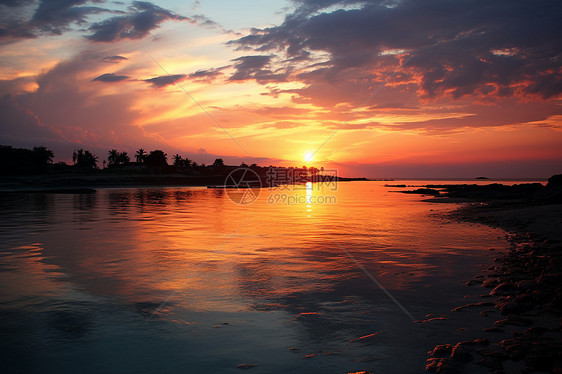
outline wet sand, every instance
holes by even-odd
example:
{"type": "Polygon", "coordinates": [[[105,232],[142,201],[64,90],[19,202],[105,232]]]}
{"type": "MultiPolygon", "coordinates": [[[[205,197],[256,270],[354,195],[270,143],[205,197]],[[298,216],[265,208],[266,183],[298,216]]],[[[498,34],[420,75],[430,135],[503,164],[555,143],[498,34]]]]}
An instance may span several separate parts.
{"type": "Polygon", "coordinates": [[[518,201],[493,201],[466,204],[449,215],[451,219],[479,223],[502,228],[508,232],[507,239],[511,245],[509,250],[496,255],[494,262],[466,282],[467,287],[482,287],[481,302],[458,306],[451,312],[479,314],[488,327],[483,328],[481,338],[473,341],[457,342],[444,342],[428,354],[426,371],[441,373],[562,373],[562,204],[540,204],[518,201]]]}

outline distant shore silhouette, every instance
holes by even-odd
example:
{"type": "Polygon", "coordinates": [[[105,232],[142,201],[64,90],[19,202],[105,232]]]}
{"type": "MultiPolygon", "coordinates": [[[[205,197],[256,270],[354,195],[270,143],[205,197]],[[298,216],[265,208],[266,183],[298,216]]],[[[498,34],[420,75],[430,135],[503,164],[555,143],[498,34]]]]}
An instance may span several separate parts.
{"type": "Polygon", "coordinates": [[[299,184],[308,182],[368,180],[364,178],[347,178],[339,176],[333,170],[311,167],[260,166],[256,164],[226,165],[220,157],[210,165],[200,164],[178,154],[172,156],[172,165],[168,164],[168,156],[163,150],[155,150],[147,152],[142,148],[137,150],[132,161],[128,154],[114,149],[108,151],[107,160],[100,161],[100,157],[85,149],[75,150],[72,155],[73,164],[69,165],[63,162],[54,163],[54,153],[45,147],[36,147],[31,150],[1,145],[0,150],[0,190],[62,192],[66,191],[85,192],[92,188],[115,187],[168,186],[223,186],[229,174],[240,168],[249,168],[259,176],[262,187],[272,187],[282,184],[299,184]]]}

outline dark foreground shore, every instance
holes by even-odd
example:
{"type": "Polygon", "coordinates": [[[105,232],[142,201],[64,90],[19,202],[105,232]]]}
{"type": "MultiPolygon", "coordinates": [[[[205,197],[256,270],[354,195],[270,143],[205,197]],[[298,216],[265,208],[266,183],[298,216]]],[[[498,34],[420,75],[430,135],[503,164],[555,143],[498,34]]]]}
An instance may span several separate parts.
{"type": "MultiPolygon", "coordinates": [[[[450,214],[451,219],[485,224],[505,229],[508,233],[507,238],[511,245],[509,250],[496,255],[492,263],[466,282],[467,287],[482,287],[481,301],[452,309],[451,313],[479,313],[485,326],[480,338],[473,341],[449,342],[436,346],[428,355],[427,372],[449,373],[562,373],[562,205],[559,200],[559,186],[550,182],[549,198],[544,199],[544,194],[539,194],[539,199],[532,196],[518,196],[508,199],[487,199],[484,194],[477,194],[478,198],[467,198],[463,206],[450,214]]],[[[460,198],[453,193],[455,199],[460,198]]]]}

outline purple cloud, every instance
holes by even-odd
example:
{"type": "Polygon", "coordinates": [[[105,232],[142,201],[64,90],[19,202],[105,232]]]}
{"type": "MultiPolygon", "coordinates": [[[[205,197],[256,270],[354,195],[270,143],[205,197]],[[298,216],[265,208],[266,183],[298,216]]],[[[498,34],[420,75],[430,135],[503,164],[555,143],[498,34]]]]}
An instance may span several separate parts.
{"type": "Polygon", "coordinates": [[[109,83],[118,82],[128,79],[130,77],[123,75],[116,75],[112,73],[105,73],[93,79],[92,80],[92,81],[96,81],[109,83]]]}
{"type": "Polygon", "coordinates": [[[168,75],[156,77],[155,78],[145,79],[144,81],[152,84],[153,86],[158,88],[168,86],[166,85],[171,85],[184,79],[188,76],[184,74],[177,74],[175,75],[168,75]]]}

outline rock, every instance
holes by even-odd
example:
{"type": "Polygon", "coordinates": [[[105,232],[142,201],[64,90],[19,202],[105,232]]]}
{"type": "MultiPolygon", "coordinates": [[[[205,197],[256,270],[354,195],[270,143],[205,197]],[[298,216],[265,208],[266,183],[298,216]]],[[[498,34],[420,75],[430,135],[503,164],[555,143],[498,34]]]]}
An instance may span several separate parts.
{"type": "Polygon", "coordinates": [[[443,345],[438,345],[430,352],[429,353],[434,356],[441,356],[448,355],[452,352],[453,346],[450,344],[441,344],[443,345]]]}
{"type": "Polygon", "coordinates": [[[430,372],[431,373],[436,373],[437,371],[438,366],[439,368],[441,361],[444,359],[440,358],[430,358],[427,360],[426,367],[426,371],[430,372]]]}
{"type": "Polygon", "coordinates": [[[466,373],[462,370],[462,363],[459,361],[455,361],[451,359],[442,359],[437,366],[437,373],[446,374],[462,374],[466,373]]]}
{"type": "Polygon", "coordinates": [[[413,194],[433,195],[437,196],[440,195],[440,191],[435,189],[427,188],[420,188],[413,190],[401,191],[402,193],[413,194]]]}
{"type": "Polygon", "coordinates": [[[521,360],[525,355],[527,348],[526,344],[523,344],[520,338],[514,338],[512,339],[507,339],[500,342],[501,347],[504,349],[512,360],[517,361],[521,360]]]}
{"type": "Polygon", "coordinates": [[[483,280],[482,287],[492,288],[497,286],[498,282],[496,279],[490,279],[483,280]]]}
{"type": "Polygon", "coordinates": [[[445,316],[435,316],[437,317],[433,317],[422,320],[418,320],[412,321],[415,323],[426,323],[439,320],[445,320],[449,319],[445,316]]]}
{"type": "Polygon", "coordinates": [[[486,338],[479,338],[474,340],[474,343],[485,346],[489,345],[489,340],[486,338]]]}
{"type": "Polygon", "coordinates": [[[470,280],[465,283],[467,286],[471,286],[476,284],[480,284],[484,281],[480,280],[472,279],[474,280],[470,280]]]}
{"type": "Polygon", "coordinates": [[[471,354],[470,353],[465,347],[466,344],[460,343],[458,343],[453,349],[451,355],[451,359],[458,362],[467,362],[472,360],[473,359],[471,354]]]}
{"type": "Polygon", "coordinates": [[[257,365],[248,363],[237,364],[237,368],[242,369],[250,369],[256,367],[257,367],[257,365]]]}
{"type": "Polygon", "coordinates": [[[504,282],[496,286],[490,293],[490,295],[512,295],[516,293],[517,291],[517,287],[513,284],[508,282],[504,282]]]}
{"type": "MultiPolygon", "coordinates": [[[[531,319],[518,316],[518,315],[513,314],[506,317],[503,321],[503,325],[509,324],[510,325],[523,326],[527,326],[532,325],[533,321],[531,319]]],[[[496,325],[498,321],[497,320],[496,325]]]]}
{"type": "Polygon", "coordinates": [[[468,304],[454,308],[454,309],[451,310],[455,312],[457,311],[460,311],[467,308],[474,307],[493,306],[494,306],[494,303],[490,302],[477,302],[479,303],[474,303],[468,304]]]}
{"type": "Polygon", "coordinates": [[[502,302],[497,304],[497,308],[499,309],[501,314],[505,315],[517,313],[521,310],[521,308],[520,304],[515,301],[507,300],[509,301],[502,302]]]}
{"type": "Polygon", "coordinates": [[[546,187],[549,188],[558,187],[562,187],[562,174],[556,174],[558,175],[554,175],[549,178],[546,187]]]}

